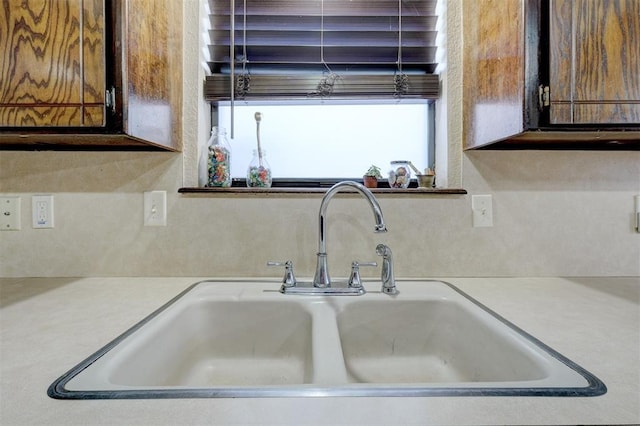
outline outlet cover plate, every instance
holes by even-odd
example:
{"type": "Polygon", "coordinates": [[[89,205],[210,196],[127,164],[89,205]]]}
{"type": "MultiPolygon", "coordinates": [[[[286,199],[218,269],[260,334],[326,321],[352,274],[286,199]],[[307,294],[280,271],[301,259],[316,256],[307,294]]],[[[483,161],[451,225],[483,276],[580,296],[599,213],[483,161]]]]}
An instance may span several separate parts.
{"type": "Polygon", "coordinates": [[[21,198],[18,196],[2,196],[0,199],[0,230],[4,231],[13,230],[21,230],[21,198]]]}
{"type": "Polygon", "coordinates": [[[34,195],[32,198],[32,228],[39,229],[54,228],[54,200],[53,195],[34,195]]]}

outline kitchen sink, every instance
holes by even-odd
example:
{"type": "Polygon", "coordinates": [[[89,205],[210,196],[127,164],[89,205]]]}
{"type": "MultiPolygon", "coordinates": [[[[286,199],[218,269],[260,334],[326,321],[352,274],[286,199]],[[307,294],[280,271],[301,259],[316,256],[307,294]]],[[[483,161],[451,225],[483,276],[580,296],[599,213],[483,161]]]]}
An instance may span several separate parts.
{"type": "Polygon", "coordinates": [[[353,396],[489,396],[594,396],[606,393],[606,387],[598,378],[471,298],[452,285],[441,281],[398,281],[400,294],[393,296],[371,291],[362,296],[294,296],[280,294],[276,282],[210,280],[196,283],[55,381],[47,390],[50,397],[65,399],[132,398],[353,396]]]}
{"type": "MultiPolygon", "coordinates": [[[[350,382],[361,383],[463,383],[526,382],[539,381],[551,376],[550,366],[551,360],[545,360],[545,352],[529,345],[527,340],[523,340],[516,331],[505,327],[484,311],[450,300],[414,300],[405,302],[383,301],[353,303],[337,316],[344,358],[350,382]]],[[[585,379],[576,375],[574,385],[586,385],[585,379]]]]}
{"type": "Polygon", "coordinates": [[[140,333],[140,338],[132,339],[131,344],[119,346],[113,349],[109,380],[115,385],[156,387],[169,386],[218,386],[233,385],[250,386],[309,383],[311,379],[311,316],[300,305],[284,302],[273,302],[239,301],[235,302],[198,300],[188,304],[150,324],[147,331],[140,333]]]}

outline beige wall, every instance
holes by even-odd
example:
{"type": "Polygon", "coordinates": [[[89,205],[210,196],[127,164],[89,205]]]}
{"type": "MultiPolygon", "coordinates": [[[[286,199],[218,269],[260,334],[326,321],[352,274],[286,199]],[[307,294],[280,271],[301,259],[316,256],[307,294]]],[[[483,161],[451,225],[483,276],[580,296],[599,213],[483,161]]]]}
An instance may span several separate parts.
{"type": "MultiPolygon", "coordinates": [[[[317,218],[320,196],[250,196],[210,197],[178,195],[177,190],[182,184],[182,155],[169,153],[0,152],[0,193],[22,196],[22,230],[0,232],[0,276],[259,276],[279,274],[263,266],[267,260],[293,260],[300,277],[313,274],[317,244],[317,218]],[[168,190],[168,227],[143,227],[142,192],[155,189],[168,190]],[[55,194],[55,229],[31,229],[31,194],[55,194]]],[[[640,234],[633,231],[633,196],[640,193],[640,152],[496,152],[484,151],[465,154],[463,182],[469,196],[379,197],[390,231],[386,235],[374,234],[372,216],[367,203],[358,198],[337,198],[329,208],[328,249],[333,276],[347,275],[350,260],[375,260],[374,246],[385,241],[394,251],[398,276],[640,276],[640,234]],[[493,194],[494,198],[494,228],[472,228],[470,194],[493,194]]]]}
{"type": "MultiPolygon", "coordinates": [[[[299,277],[310,276],[314,270],[317,247],[317,218],[321,195],[293,196],[188,196],[177,194],[178,187],[195,183],[196,140],[206,138],[207,117],[201,101],[203,71],[199,66],[198,1],[185,1],[184,153],[0,152],[0,193],[22,196],[22,231],[0,231],[0,277],[111,276],[278,276],[279,272],[264,267],[267,260],[293,260],[299,277]],[[168,227],[144,227],[142,210],[144,190],[168,191],[168,227]],[[55,229],[31,229],[31,194],[55,195],[55,229]]],[[[357,198],[336,198],[329,209],[328,249],[332,276],[346,276],[351,260],[375,260],[374,245],[384,241],[394,250],[397,275],[406,277],[465,276],[640,276],[640,234],[633,230],[634,195],[640,194],[640,152],[506,152],[488,151],[461,153],[461,99],[459,2],[449,2],[448,63],[444,63],[443,84],[450,103],[440,112],[440,119],[448,125],[447,133],[440,136],[449,147],[439,150],[439,172],[447,165],[447,179],[452,186],[460,183],[470,194],[463,196],[402,197],[383,195],[379,197],[390,232],[382,235],[372,233],[372,217],[366,202],[357,198]],[[494,228],[473,228],[471,219],[471,194],[493,194],[494,228]]]]}

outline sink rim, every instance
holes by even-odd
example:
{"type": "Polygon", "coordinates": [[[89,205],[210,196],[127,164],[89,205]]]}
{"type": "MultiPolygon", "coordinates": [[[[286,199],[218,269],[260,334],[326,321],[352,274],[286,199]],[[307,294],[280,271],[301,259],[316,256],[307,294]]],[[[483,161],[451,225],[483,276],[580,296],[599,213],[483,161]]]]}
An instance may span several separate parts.
{"type": "MultiPolygon", "coordinates": [[[[387,396],[410,397],[446,396],[550,396],[557,397],[598,396],[607,393],[606,385],[596,376],[509,321],[452,284],[442,280],[426,279],[398,279],[398,283],[439,283],[446,286],[555,359],[584,378],[588,384],[583,387],[543,387],[517,386],[518,382],[495,382],[502,384],[514,384],[507,387],[494,385],[490,386],[485,382],[476,382],[471,386],[465,381],[456,386],[451,383],[410,384],[348,383],[332,385],[308,384],[280,385],[203,387],[173,386],[166,388],[118,385],[114,390],[72,390],[65,387],[72,379],[131,335],[144,326],[196,288],[205,283],[238,283],[271,284],[277,281],[258,279],[233,279],[219,278],[199,281],[191,285],[167,302],[54,381],[47,390],[47,394],[53,399],[156,399],[179,398],[226,398],[249,397],[306,397],[387,396]]],[[[308,296],[282,296],[282,300],[299,297],[313,299],[308,296]]],[[[272,291],[278,294],[277,285],[272,289],[265,286],[264,291],[272,291]]]]}

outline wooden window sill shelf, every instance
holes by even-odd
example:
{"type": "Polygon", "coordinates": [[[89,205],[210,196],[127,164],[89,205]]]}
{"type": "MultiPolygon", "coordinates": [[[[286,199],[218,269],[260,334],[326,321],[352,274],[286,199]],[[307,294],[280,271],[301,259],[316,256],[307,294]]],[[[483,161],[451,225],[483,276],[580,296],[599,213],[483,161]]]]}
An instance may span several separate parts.
{"type": "MultiPolygon", "coordinates": [[[[183,187],[178,190],[179,193],[184,194],[215,195],[230,195],[234,194],[241,195],[246,194],[267,195],[290,194],[322,194],[327,192],[328,187],[282,187],[260,188],[237,187],[223,188],[183,187]]],[[[370,190],[377,195],[419,196],[440,195],[462,195],[467,194],[467,190],[456,188],[407,188],[403,189],[393,188],[374,188],[370,190]]],[[[355,192],[347,189],[344,193],[355,192]]]]}

